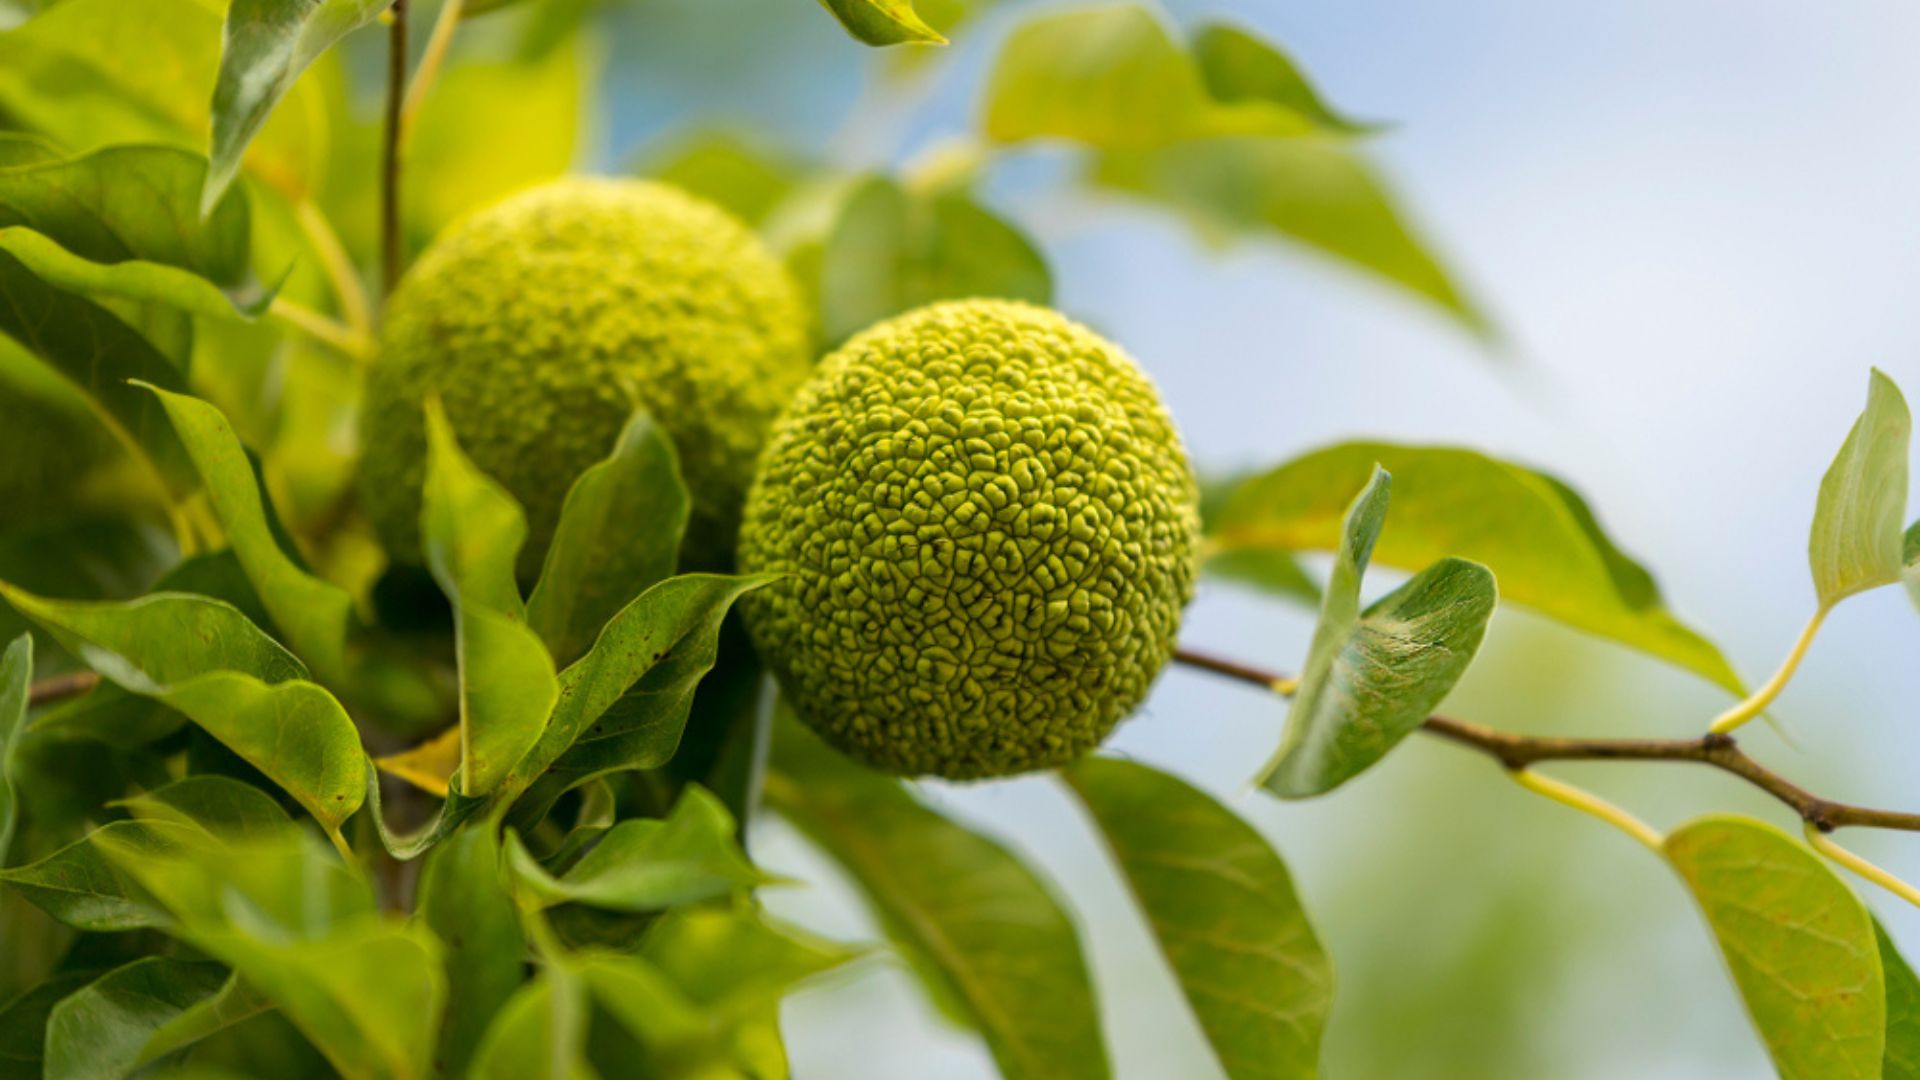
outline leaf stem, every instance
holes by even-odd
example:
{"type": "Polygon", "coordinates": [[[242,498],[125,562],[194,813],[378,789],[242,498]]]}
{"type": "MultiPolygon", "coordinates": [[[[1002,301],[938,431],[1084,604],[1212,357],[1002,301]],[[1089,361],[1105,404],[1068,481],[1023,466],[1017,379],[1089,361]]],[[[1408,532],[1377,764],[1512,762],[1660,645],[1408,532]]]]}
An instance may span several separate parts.
{"type": "Polygon", "coordinates": [[[399,195],[402,166],[402,119],[408,59],[408,31],[407,0],[394,0],[391,9],[392,21],[389,28],[389,44],[381,185],[382,296],[390,294],[397,283],[401,271],[402,253],[399,195]]]}
{"type": "MultiPolygon", "coordinates": [[[[1620,760],[1686,762],[1706,765],[1737,776],[1789,806],[1803,820],[1825,831],[1851,825],[1920,832],[1920,814],[1878,809],[1830,801],[1796,785],[1746,754],[1730,735],[1711,733],[1692,739],[1578,738],[1531,736],[1497,730],[1435,714],[1424,721],[1421,730],[1489,756],[1511,771],[1521,771],[1538,762],[1556,760],[1620,760]]],[[[1287,681],[1284,676],[1252,666],[1180,649],[1174,661],[1244,682],[1271,693],[1287,681]]]]}
{"type": "Polygon", "coordinates": [[[1621,808],[1584,789],[1537,773],[1529,769],[1509,770],[1509,775],[1523,787],[1613,825],[1656,853],[1664,855],[1664,838],[1659,832],[1621,808]]]}
{"type": "Polygon", "coordinates": [[[429,91],[443,64],[455,31],[463,15],[466,0],[444,0],[412,79],[407,85],[401,110],[398,140],[404,145],[411,133],[429,91]]]}
{"type": "Polygon", "coordinates": [[[330,828],[324,830],[347,867],[352,868],[359,868],[358,858],[338,828],[330,828]]]}
{"type": "Polygon", "coordinates": [[[1799,667],[1830,608],[1822,604],[1808,621],[1780,666],[1763,686],[1746,699],[1724,712],[1711,723],[1709,730],[1717,734],[1727,734],[1759,715],[1778,697],[1799,667]]]}
{"type": "Polygon", "coordinates": [[[1809,821],[1804,827],[1807,840],[1820,854],[1871,882],[1884,888],[1912,904],[1920,907],[1920,890],[1875,864],[1839,845],[1809,821]]]}
{"type": "Polygon", "coordinates": [[[373,345],[370,337],[313,310],[283,297],[276,297],[269,308],[268,314],[291,327],[357,361],[364,361],[371,356],[373,345]]]}
{"type": "Polygon", "coordinates": [[[372,331],[371,306],[361,279],[329,218],[309,199],[302,199],[294,203],[297,221],[327,278],[346,324],[358,334],[370,335],[372,331]]]}

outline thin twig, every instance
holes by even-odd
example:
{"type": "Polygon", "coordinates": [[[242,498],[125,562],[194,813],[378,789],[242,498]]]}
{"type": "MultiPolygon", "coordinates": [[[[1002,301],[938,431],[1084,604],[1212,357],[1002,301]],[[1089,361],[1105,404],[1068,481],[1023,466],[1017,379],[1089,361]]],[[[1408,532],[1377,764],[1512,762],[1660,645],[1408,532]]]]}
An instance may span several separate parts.
{"type": "Polygon", "coordinates": [[[38,706],[82,694],[94,688],[100,682],[100,675],[91,671],[78,671],[41,680],[32,684],[29,693],[29,706],[38,706]]]}
{"type": "Polygon", "coordinates": [[[390,27],[381,191],[382,203],[382,295],[390,294],[400,277],[402,243],[400,224],[401,139],[408,59],[407,0],[394,0],[390,27]]]}
{"type": "MultiPolygon", "coordinates": [[[[1920,814],[1862,807],[1823,799],[1775,773],[1742,751],[1731,734],[1711,733],[1691,739],[1572,738],[1519,735],[1437,715],[1424,720],[1422,731],[1487,754],[1511,771],[1523,770],[1538,762],[1558,760],[1624,760],[1690,762],[1706,765],[1742,778],[1793,809],[1803,821],[1824,833],[1848,825],[1920,832],[1920,814]]],[[[1177,662],[1255,685],[1271,692],[1274,685],[1285,683],[1285,676],[1246,665],[1180,649],[1174,656],[1177,662]]]]}

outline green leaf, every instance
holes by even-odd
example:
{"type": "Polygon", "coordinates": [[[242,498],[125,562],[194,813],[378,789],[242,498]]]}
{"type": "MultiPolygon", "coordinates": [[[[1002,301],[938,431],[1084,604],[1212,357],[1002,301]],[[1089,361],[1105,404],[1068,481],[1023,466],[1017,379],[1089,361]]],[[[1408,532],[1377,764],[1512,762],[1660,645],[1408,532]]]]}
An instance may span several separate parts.
{"type": "Polygon", "coordinates": [[[82,987],[94,977],[94,972],[81,971],[57,974],[0,1006],[0,1069],[6,1069],[6,1075],[26,1077],[42,1075],[46,1022],[53,1008],[69,994],[82,987]]]}
{"type": "Polygon", "coordinates": [[[329,832],[334,830],[364,802],[367,762],[355,725],[336,699],[319,685],[304,681],[303,665],[227,603],[184,594],[160,593],[124,603],[51,601],[0,583],[0,596],[51,633],[72,652],[125,689],[153,698],[185,715],[292,794],[329,832]]]}
{"type": "MultiPolygon", "coordinates": [[[[555,48],[532,50],[503,61],[455,61],[449,64],[420,108],[409,144],[403,207],[409,242],[422,247],[455,219],[530,186],[568,173],[585,141],[582,130],[596,105],[588,92],[599,76],[590,49],[569,35],[555,48]]],[[[362,185],[371,199],[372,185],[362,185]]]]}
{"type": "Polygon", "coordinates": [[[169,823],[200,828],[223,840],[263,842],[273,839],[291,826],[291,818],[271,796],[247,783],[225,776],[196,774],[120,801],[117,805],[127,810],[136,819],[169,823]]]}
{"type": "Polygon", "coordinates": [[[1210,523],[1209,545],[1215,552],[1333,550],[1341,542],[1343,515],[1353,492],[1364,486],[1376,462],[1394,475],[1394,523],[1372,553],[1377,563],[1415,571],[1451,554],[1486,565],[1497,578],[1502,597],[1568,625],[1641,650],[1745,696],[1739,680],[1719,650],[1668,613],[1648,572],[1613,545],[1582,498],[1555,478],[1465,449],[1350,442],[1312,453],[1239,484],[1210,523]]]}
{"type": "Polygon", "coordinates": [[[58,1003],[48,1018],[44,1076],[49,1080],[119,1080],[152,1059],[142,1052],[152,1038],[187,1010],[218,993],[228,978],[220,965],[149,956],[114,969],[58,1003]]]}
{"type": "MultiPolygon", "coordinates": [[[[1207,133],[1225,120],[1217,116],[1196,66],[1152,12],[1130,3],[1042,14],[1019,26],[1006,40],[989,77],[983,114],[984,134],[998,142],[1011,143],[1043,138],[1068,139],[1101,149],[1149,150],[1207,133]]],[[[1254,121],[1271,123],[1277,116],[1262,116],[1254,121]]]]}
{"type": "Polygon", "coordinates": [[[345,590],[306,571],[282,547],[274,533],[260,477],[225,416],[215,406],[193,397],[149,387],[158,397],[201,476],[204,491],[227,534],[234,553],[259,597],[294,649],[325,679],[337,680],[345,677],[347,638],[352,626],[352,601],[345,590]]]}
{"type": "Polygon", "coordinates": [[[1872,920],[1858,898],[1818,857],[1782,832],[1758,821],[1730,816],[1701,818],[1669,834],[1663,847],[1701,906],[1754,1022],[1783,1080],[1866,1080],[1881,1077],[1887,1006],[1881,957],[1872,920]]]}
{"type": "Polygon", "coordinates": [[[1909,598],[1916,607],[1920,609],[1920,521],[1916,521],[1905,531],[1903,543],[1903,562],[1902,579],[1909,598]]]}
{"type": "Polygon", "coordinates": [[[948,40],[927,24],[915,10],[913,0],[821,0],[822,6],[832,13],[856,40],[872,46],[886,46],[907,43],[944,45],[948,40]]]}
{"type": "Polygon", "coordinates": [[[628,421],[608,458],[583,471],[569,490],[541,573],[527,607],[527,623],[542,637],[558,665],[569,664],[586,652],[609,619],[641,593],[673,574],[690,504],[670,437],[642,410],[628,421]]]}
{"type": "Polygon", "coordinates": [[[19,812],[19,798],[14,777],[16,750],[26,724],[33,666],[32,636],[23,634],[11,642],[0,656],[0,869],[6,866],[19,812]]]}
{"type": "Polygon", "coordinates": [[[1317,129],[1331,133],[1363,134],[1376,129],[1374,125],[1352,122],[1325,101],[1289,55],[1244,28],[1222,23],[1210,23],[1198,29],[1191,44],[1194,57],[1209,96],[1221,103],[1262,103],[1310,122],[1317,129]]]}
{"type": "Polygon", "coordinates": [[[1461,559],[1443,558],[1362,612],[1359,606],[1361,580],[1386,516],[1390,477],[1376,466],[1372,479],[1352,505],[1280,747],[1258,779],[1268,791],[1285,798],[1304,798],[1330,791],[1375,763],[1426,719],[1458,682],[1478,649],[1496,602],[1495,580],[1485,567],[1461,559]]]}
{"type": "Polygon", "coordinates": [[[514,838],[508,844],[509,859],[521,888],[542,905],[576,902],[615,911],[642,913],[720,897],[767,883],[768,879],[753,866],[735,840],[735,821],[715,796],[696,785],[689,785],[667,819],[631,819],[617,823],[581,858],[558,878],[549,875],[514,838]]]}
{"type": "Polygon", "coordinates": [[[346,1077],[423,1078],[430,1075],[435,1038],[446,993],[439,944],[423,926],[391,923],[379,914],[369,885],[305,832],[289,832],[265,843],[227,843],[206,834],[163,855],[144,855],[115,844],[104,845],[109,856],[174,916],[173,934],[230,966],[283,1012],[346,1077]]]}
{"type": "Polygon", "coordinates": [[[570,971],[550,965],[535,979],[520,988],[495,1017],[475,1055],[471,1080],[588,1080],[593,1074],[584,1064],[584,1050],[590,1011],[584,986],[570,971]]]}
{"type": "Polygon", "coordinates": [[[161,489],[180,493],[192,488],[192,477],[182,449],[153,396],[130,383],[137,381],[184,391],[184,374],[143,335],[100,304],[45,283],[13,255],[0,252],[0,339],[8,339],[77,391],[119,441],[135,452],[161,489]]]}
{"type": "Polygon", "coordinates": [[[0,169],[0,247],[50,285],[83,295],[152,303],[211,318],[254,318],[266,311],[273,293],[254,280],[249,265],[250,213],[244,192],[231,192],[215,204],[203,221],[197,209],[206,171],[205,160],[188,151],[160,146],[115,146],[71,159],[0,169]]]}
{"type": "Polygon", "coordinates": [[[1809,541],[1810,564],[1822,611],[1854,593],[1901,580],[1905,566],[1902,526],[1906,507],[1911,417],[1903,396],[1892,380],[1876,369],[1871,374],[1868,401],[1822,480],[1809,541]]]}
{"type": "Polygon", "coordinates": [[[720,205],[751,225],[759,225],[796,190],[806,171],[806,164],[759,144],[751,138],[728,131],[710,131],[677,140],[662,150],[648,154],[643,170],[649,175],[720,205]]]}
{"type": "Polygon", "coordinates": [[[1317,1076],[1321,1037],[1332,1002],[1333,969],[1296,895],[1286,866],[1258,832],[1203,792],[1146,765],[1089,756],[1062,774],[1093,816],[1227,1075],[1232,1079],[1317,1076]]]}
{"type": "Polygon", "coordinates": [[[963,190],[912,191],[883,176],[872,176],[859,185],[847,199],[825,245],[820,269],[821,319],[828,340],[838,341],[883,319],[937,300],[979,297],[1000,297],[1050,304],[1053,284],[1045,259],[1022,232],[982,206],[963,190]]]}
{"type": "Polygon", "coordinates": [[[272,110],[308,66],[339,39],[374,20],[391,5],[392,0],[234,0],[227,12],[219,72],[213,95],[211,161],[201,201],[203,213],[215,206],[239,169],[242,156],[272,110]]]}
{"type": "MultiPolygon", "coordinates": [[[[704,1045],[709,1039],[707,1018],[655,966],[636,956],[614,953],[592,952],[578,954],[574,967],[600,1006],[646,1049],[651,1061],[685,1063],[688,1072],[698,1076],[696,1064],[713,1052],[704,1045]]],[[[637,1063],[628,1063],[637,1073],[645,1067],[637,1063]]]]}
{"type": "Polygon", "coordinates": [[[462,742],[460,789],[471,797],[489,794],[539,739],[559,693],[553,660],[537,634],[529,627],[515,576],[515,563],[526,533],[524,516],[512,497],[478,470],[460,449],[437,398],[427,405],[428,452],[421,524],[427,563],[454,608],[459,675],[462,742]]]}
{"type": "Polygon", "coordinates": [[[1887,1021],[1882,1076],[1887,1080],[1920,1080],[1920,982],[1880,923],[1875,919],[1874,927],[1884,975],[1887,1021]]]}
{"type": "Polygon", "coordinates": [[[134,880],[103,852],[102,844],[152,857],[172,851],[192,835],[182,827],[143,822],[117,821],[102,826],[88,835],[34,863],[0,871],[0,878],[54,918],[76,929],[99,932],[121,931],[164,925],[164,915],[134,880]]]}
{"type": "Polygon", "coordinates": [[[518,915],[504,881],[499,842],[490,827],[461,830],[433,851],[422,874],[417,911],[424,922],[445,945],[446,980],[449,990],[445,1024],[440,1034],[438,1062],[446,1076],[464,1076],[488,1025],[523,982],[525,946],[518,915]]]}
{"type": "Polygon", "coordinates": [[[1006,848],[942,817],[915,800],[899,782],[850,762],[787,716],[776,732],[774,755],[764,786],[769,805],[825,850],[850,873],[891,942],[932,987],[938,999],[956,1005],[985,1038],[1002,1073],[1013,1079],[1109,1076],[1109,1068],[1092,987],[1072,921],[1045,884],[1006,848]]]}
{"type": "Polygon", "coordinates": [[[155,1030],[140,1050],[139,1064],[154,1062],[271,1009],[272,1004],[236,974],[231,974],[217,991],[191,1005],[155,1030]]]}
{"type": "MultiPolygon", "coordinates": [[[[222,6],[197,0],[145,0],[133,6],[118,0],[62,0],[43,15],[0,37],[0,109],[15,126],[51,135],[64,145],[85,149],[111,144],[158,143],[201,149],[206,146],[217,72],[221,62],[222,6]]],[[[330,107],[312,80],[292,92],[296,103],[266,126],[246,158],[250,172],[290,198],[306,194],[310,180],[324,175],[330,107]]]]}
{"type": "Polygon", "coordinates": [[[588,654],[561,673],[559,699],[541,739],[515,769],[505,791],[508,798],[527,792],[514,821],[529,828],[564,791],[606,772],[659,766],[669,759],[678,745],[697,685],[715,663],[720,626],[737,598],[774,580],[770,575],[742,577],[693,573],[664,580],[631,602],[609,622],[588,654]]]}
{"type": "Polygon", "coordinates": [[[1494,327],[1399,207],[1396,197],[1363,156],[1338,137],[1219,137],[1148,150],[1116,150],[1101,155],[1087,177],[1092,184],[1163,205],[1188,221],[1202,236],[1219,241],[1278,234],[1404,290],[1440,309],[1476,335],[1491,339],[1494,327]]]}
{"type": "Polygon", "coordinates": [[[668,911],[649,929],[639,955],[675,983],[688,1000],[727,1021],[742,1022],[761,1015],[799,983],[840,966],[859,954],[855,951],[771,921],[751,908],[724,909],[707,906],[688,906],[668,911]]]}
{"type": "Polygon", "coordinates": [[[124,602],[51,600],[0,581],[0,597],[48,631],[67,649],[110,679],[140,693],[212,672],[240,672],[271,683],[306,677],[305,666],[230,604],[209,598],[177,593],[157,593],[124,602]]]}

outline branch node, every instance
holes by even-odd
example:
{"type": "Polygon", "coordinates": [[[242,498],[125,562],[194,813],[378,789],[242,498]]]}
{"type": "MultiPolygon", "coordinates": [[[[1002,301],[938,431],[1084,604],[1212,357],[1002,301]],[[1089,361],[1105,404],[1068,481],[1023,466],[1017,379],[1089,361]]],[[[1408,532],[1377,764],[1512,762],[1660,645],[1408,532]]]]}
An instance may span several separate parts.
{"type": "Polygon", "coordinates": [[[1703,749],[1709,753],[1720,753],[1737,749],[1737,742],[1733,735],[1725,732],[1710,732],[1702,736],[1700,743],[1703,749]]]}

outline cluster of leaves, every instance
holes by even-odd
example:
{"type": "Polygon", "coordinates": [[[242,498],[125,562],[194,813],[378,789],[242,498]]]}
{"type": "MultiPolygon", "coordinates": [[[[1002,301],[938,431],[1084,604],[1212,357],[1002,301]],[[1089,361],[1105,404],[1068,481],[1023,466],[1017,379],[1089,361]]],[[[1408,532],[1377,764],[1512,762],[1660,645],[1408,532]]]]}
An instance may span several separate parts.
{"type": "MultiPolygon", "coordinates": [[[[119,448],[112,469],[74,462],[52,508],[0,527],[0,841],[0,1060],[11,1071],[80,1078],[183,1068],[282,1076],[784,1076],[775,1009],[783,993],[855,955],[766,917],[744,840],[762,800],[846,870],[890,943],[949,1016],[977,1030],[1009,1077],[1101,1077],[1110,1073],[1095,994],[1073,916],[1013,850],[938,813],[902,784],[841,759],[765,698],[763,673],[726,614],[760,579],[674,572],[689,496],[654,419],[640,414],[571,489],[552,549],[528,594],[513,573],[526,526],[514,501],[475,469],[430,401],[424,572],[388,566],[353,507],[353,419],[373,315],[363,277],[378,244],[370,156],[379,130],[356,101],[344,53],[363,47],[387,0],[232,1],[0,0],[0,383],[40,407],[83,416],[119,448]],[[33,680],[81,666],[101,678],[84,696],[35,707],[33,680]]],[[[1143,8],[1122,4],[1040,15],[1017,26],[992,62],[975,132],[896,174],[859,171],[745,136],[695,133],[647,156],[649,170],[732,208],[777,246],[815,299],[823,344],[927,300],[980,294],[1048,301],[1053,279],[1040,249],[981,194],[996,164],[1032,144],[1067,143],[1079,166],[1075,190],[1124,194],[1179,213],[1208,236],[1285,235],[1420,297],[1480,334],[1488,322],[1412,232],[1359,147],[1370,130],[1329,107],[1282,50],[1237,27],[1210,24],[1181,39],[1143,8]]],[[[1321,612],[1265,791],[1289,799],[1329,792],[1378,760],[1425,719],[1463,674],[1499,597],[1744,692],[1719,650],[1669,613],[1650,575],[1612,543],[1583,499],[1554,477],[1462,449],[1350,442],[1213,491],[1207,514],[1209,571],[1321,612]],[[1360,578],[1372,561],[1415,576],[1363,609],[1360,578]],[[1323,584],[1296,560],[1311,551],[1334,554],[1323,584]]],[[[1220,1064],[1230,1076],[1312,1076],[1331,999],[1332,970],[1279,857],[1258,833],[1203,791],[1147,765],[1094,757],[1060,774],[1109,849],[1220,1064]]],[[[1754,821],[1709,817],[1667,835],[1662,849],[1698,898],[1783,1074],[1920,1076],[1920,986],[1853,893],[1806,846],[1754,821]]],[[[467,0],[455,58],[408,113],[405,245],[416,249],[453,216],[571,165],[592,53],[577,41],[595,5],[577,0],[467,0]]],[[[1905,575],[1906,406],[1878,375],[1868,410],[1823,487],[1811,548],[1821,607],[1905,575]]],[[[979,3],[823,0],[858,39],[875,45],[939,41],[979,3]]]]}

